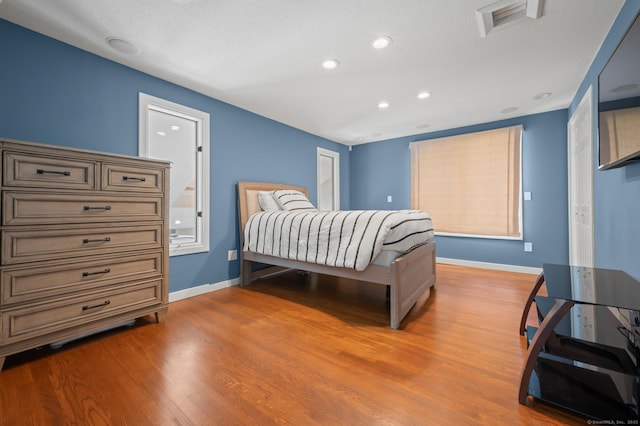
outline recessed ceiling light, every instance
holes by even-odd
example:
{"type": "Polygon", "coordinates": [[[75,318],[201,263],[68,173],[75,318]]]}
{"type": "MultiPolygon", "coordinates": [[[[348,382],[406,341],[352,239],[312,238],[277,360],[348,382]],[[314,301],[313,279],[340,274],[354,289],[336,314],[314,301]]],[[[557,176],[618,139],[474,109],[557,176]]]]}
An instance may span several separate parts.
{"type": "Polygon", "coordinates": [[[519,109],[516,107],[509,107],[499,111],[504,114],[515,112],[519,109]]]}
{"type": "Polygon", "coordinates": [[[378,106],[379,109],[385,109],[389,107],[389,103],[387,101],[383,101],[379,103],[378,106]]]}
{"type": "Polygon", "coordinates": [[[375,49],[382,49],[388,47],[392,42],[393,41],[391,37],[384,35],[386,36],[380,36],[373,40],[372,45],[375,49]]]}
{"type": "Polygon", "coordinates": [[[160,136],[166,136],[166,133],[161,131],[157,131],[156,134],[160,136]]]}
{"type": "Polygon", "coordinates": [[[425,99],[431,96],[430,92],[424,91],[422,92],[421,92],[416,96],[420,99],[425,99]]]}
{"type": "Polygon", "coordinates": [[[176,125],[172,125],[171,128],[171,130],[176,131],[178,131],[180,128],[180,126],[176,125]]]}
{"type": "Polygon", "coordinates": [[[140,53],[139,49],[134,45],[130,42],[118,37],[107,37],[106,42],[111,48],[123,54],[136,55],[140,53]]]}
{"type": "Polygon", "coordinates": [[[337,59],[327,59],[322,63],[322,67],[328,70],[334,69],[338,67],[340,63],[339,62],[337,59]]]}
{"type": "Polygon", "coordinates": [[[632,90],[638,87],[639,85],[635,83],[631,83],[633,84],[628,84],[617,87],[611,90],[613,92],[622,92],[632,90]]]}
{"type": "Polygon", "coordinates": [[[553,94],[550,92],[544,92],[535,96],[534,99],[538,100],[541,99],[545,99],[551,96],[553,94]]]}

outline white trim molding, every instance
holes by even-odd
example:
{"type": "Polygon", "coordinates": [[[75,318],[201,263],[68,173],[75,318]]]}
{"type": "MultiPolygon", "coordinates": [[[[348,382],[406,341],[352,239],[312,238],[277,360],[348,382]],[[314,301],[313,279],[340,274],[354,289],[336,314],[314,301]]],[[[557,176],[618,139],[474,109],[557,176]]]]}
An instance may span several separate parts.
{"type": "Polygon", "coordinates": [[[234,279],[228,280],[213,284],[205,284],[181,290],[176,291],[169,294],[169,302],[173,302],[192,297],[216,291],[234,286],[238,286],[240,282],[239,277],[234,279]]]}
{"type": "Polygon", "coordinates": [[[317,147],[317,156],[316,160],[317,164],[317,207],[322,210],[324,206],[320,206],[320,199],[322,192],[322,183],[323,171],[321,167],[321,157],[327,157],[331,159],[334,165],[331,178],[332,182],[333,207],[329,210],[340,210],[340,157],[338,152],[333,151],[319,147],[317,147]]]}
{"type": "MultiPolygon", "coordinates": [[[[139,127],[138,154],[142,157],[152,157],[152,142],[154,133],[150,126],[151,122],[149,115],[153,112],[194,123],[195,127],[194,135],[184,136],[189,144],[186,148],[172,153],[179,158],[163,158],[172,162],[171,181],[175,182],[174,176],[180,174],[180,170],[191,172],[190,167],[178,166],[184,158],[192,158],[195,162],[195,168],[193,177],[195,186],[195,205],[188,207],[195,220],[195,235],[189,235],[187,241],[180,242],[177,238],[169,244],[170,256],[209,252],[209,231],[210,163],[210,117],[209,113],[139,92],[139,127]]],[[[171,188],[172,196],[175,201],[174,192],[178,194],[187,188],[171,188]]],[[[174,205],[171,209],[173,214],[174,205]]]]}
{"type": "Polygon", "coordinates": [[[516,265],[500,264],[476,261],[471,261],[465,260],[436,257],[436,262],[438,263],[472,267],[486,269],[496,270],[529,274],[538,275],[542,272],[542,268],[522,266],[516,265]]]}
{"type": "MultiPolygon", "coordinates": [[[[515,265],[500,264],[484,262],[437,257],[436,262],[438,263],[479,268],[529,274],[538,275],[542,272],[542,268],[530,267],[515,265]]],[[[213,284],[205,284],[169,293],[169,302],[173,302],[235,286],[240,284],[240,278],[233,279],[224,281],[213,284]]]]}

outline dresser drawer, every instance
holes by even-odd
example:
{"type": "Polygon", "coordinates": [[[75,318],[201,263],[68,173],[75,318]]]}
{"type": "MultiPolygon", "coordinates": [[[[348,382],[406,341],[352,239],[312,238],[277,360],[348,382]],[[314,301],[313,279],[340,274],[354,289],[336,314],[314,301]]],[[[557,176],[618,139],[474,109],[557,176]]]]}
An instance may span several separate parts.
{"type": "Polygon", "coordinates": [[[161,252],[156,252],[139,255],[123,256],[107,258],[102,257],[83,262],[59,264],[48,266],[41,264],[37,266],[30,265],[26,267],[20,266],[9,267],[3,270],[0,277],[1,292],[0,306],[5,305],[24,302],[31,302],[39,299],[55,297],[69,293],[104,288],[119,283],[147,278],[161,277],[163,269],[161,252]]]}
{"type": "Polygon", "coordinates": [[[3,193],[3,200],[4,214],[2,220],[3,225],[51,224],[64,223],[88,223],[107,222],[163,220],[162,197],[139,197],[115,196],[88,194],[57,194],[18,192],[7,191],[3,193]]]}
{"type": "Polygon", "coordinates": [[[105,163],[102,167],[102,189],[109,191],[142,192],[149,192],[162,193],[164,190],[164,169],[158,169],[139,168],[130,166],[122,166],[114,164],[105,163]]]}
{"type": "Polygon", "coordinates": [[[35,337],[107,317],[162,303],[161,280],[154,280],[122,287],[106,292],[97,292],[79,297],[55,300],[45,303],[28,305],[13,309],[2,310],[2,334],[0,338],[0,343],[10,343],[35,337]]]}
{"type": "Polygon", "coordinates": [[[161,249],[163,242],[162,225],[145,225],[135,226],[120,226],[85,228],[68,226],[64,228],[51,227],[31,228],[27,230],[2,230],[2,253],[1,257],[3,265],[16,264],[26,262],[51,260],[101,254],[118,253],[129,251],[138,251],[146,249],[161,249]]]}
{"type": "Polygon", "coordinates": [[[92,190],[97,188],[96,172],[97,168],[96,162],[86,160],[64,159],[55,157],[11,152],[4,152],[3,159],[3,186],[27,187],[92,190]]]}

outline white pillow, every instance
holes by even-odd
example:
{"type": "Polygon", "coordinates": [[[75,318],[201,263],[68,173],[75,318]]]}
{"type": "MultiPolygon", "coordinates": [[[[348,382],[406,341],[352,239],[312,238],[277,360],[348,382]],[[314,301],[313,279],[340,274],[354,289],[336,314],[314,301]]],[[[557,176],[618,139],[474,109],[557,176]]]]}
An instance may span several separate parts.
{"type": "Polygon", "coordinates": [[[277,202],[282,210],[286,210],[290,211],[295,210],[317,210],[315,207],[302,192],[294,190],[277,190],[273,192],[273,197],[277,202]]]}
{"type": "Polygon", "coordinates": [[[273,191],[258,191],[258,200],[259,204],[263,211],[268,211],[281,210],[279,205],[273,196],[273,191]]]}

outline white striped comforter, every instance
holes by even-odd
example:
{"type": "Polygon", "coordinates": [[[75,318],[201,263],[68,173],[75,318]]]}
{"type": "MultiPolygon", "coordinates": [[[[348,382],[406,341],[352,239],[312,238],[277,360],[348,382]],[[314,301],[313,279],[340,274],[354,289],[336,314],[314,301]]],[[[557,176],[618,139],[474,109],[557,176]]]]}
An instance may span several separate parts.
{"type": "Polygon", "coordinates": [[[327,211],[307,210],[305,211],[262,211],[251,216],[244,230],[244,250],[278,257],[339,267],[351,268],[360,271],[364,270],[382,250],[391,250],[405,252],[433,237],[432,221],[426,212],[411,210],[394,211],[382,210],[350,211],[327,211]]]}

